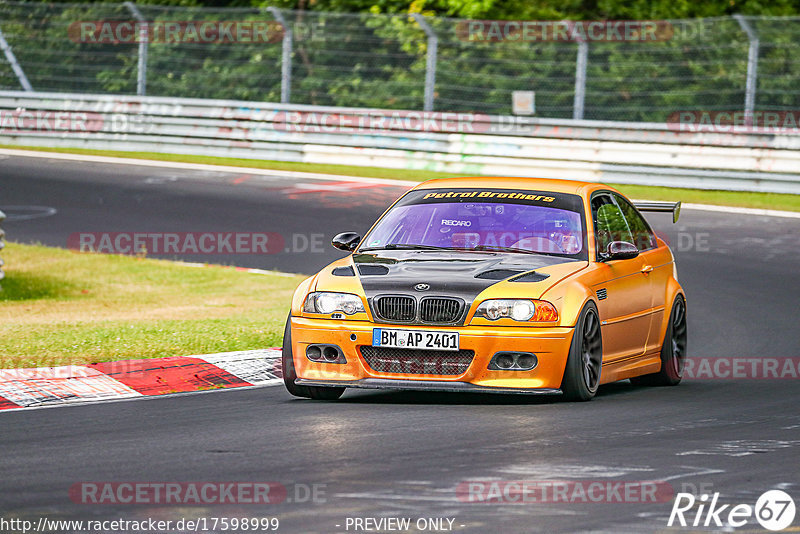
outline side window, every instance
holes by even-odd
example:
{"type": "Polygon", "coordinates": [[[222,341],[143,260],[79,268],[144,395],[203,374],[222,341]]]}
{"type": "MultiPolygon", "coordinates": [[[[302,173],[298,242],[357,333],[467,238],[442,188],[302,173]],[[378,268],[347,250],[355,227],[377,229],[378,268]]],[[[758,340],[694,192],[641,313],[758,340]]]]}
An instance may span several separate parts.
{"type": "Polygon", "coordinates": [[[624,198],[618,195],[613,195],[621,209],[633,236],[632,242],[640,251],[650,249],[656,247],[656,239],[648,224],[633,206],[624,198]]]}
{"type": "Polygon", "coordinates": [[[602,194],[593,198],[591,204],[595,230],[596,245],[598,252],[606,252],[609,243],[613,241],[624,241],[633,243],[632,235],[625,218],[622,212],[609,195],[602,194]]]}

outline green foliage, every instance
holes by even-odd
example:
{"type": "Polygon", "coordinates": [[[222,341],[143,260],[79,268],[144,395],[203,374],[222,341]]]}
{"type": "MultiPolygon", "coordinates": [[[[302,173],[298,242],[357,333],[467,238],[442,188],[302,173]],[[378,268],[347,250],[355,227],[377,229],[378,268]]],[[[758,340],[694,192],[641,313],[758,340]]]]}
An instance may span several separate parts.
{"type": "Polygon", "coordinates": [[[524,2],[517,0],[291,0],[254,0],[255,5],[276,5],[289,9],[305,9],[321,11],[354,12],[364,12],[374,10],[384,13],[428,12],[440,16],[497,20],[620,20],[673,19],[728,16],[733,14],[783,16],[800,14],[800,3],[796,0],[705,0],[701,2],[689,0],[540,0],[524,2]]]}
{"type": "MultiPolygon", "coordinates": [[[[272,21],[266,5],[301,9],[283,12],[293,32],[291,103],[400,109],[422,108],[428,39],[411,14],[439,15],[427,19],[439,37],[435,102],[436,110],[511,114],[511,91],[535,90],[537,116],[569,119],[573,113],[577,45],[573,42],[529,41],[485,41],[470,39],[462,20],[448,17],[519,20],[600,19],[651,19],[704,16],[721,18],[670,20],[663,39],[655,42],[591,42],[588,47],[585,119],[665,122],[673,112],[688,110],[739,110],[743,106],[749,41],[730,13],[789,15],[800,12],[800,0],[691,2],[687,0],[662,1],[581,0],[522,2],[501,0],[318,0],[255,2],[249,7],[208,8],[199,0],[175,0],[169,5],[139,4],[148,21],[272,21]]],[[[36,91],[134,94],[137,82],[138,46],[134,43],[87,43],[69,39],[78,21],[133,20],[129,11],[120,4],[51,4],[0,2],[0,26],[36,91]]],[[[270,42],[203,43],[153,42],[148,47],[147,95],[211,98],[277,102],[281,93],[281,39],[270,42]]],[[[761,40],[756,107],[760,109],[798,109],[800,105],[800,18],[752,18],[761,40]]],[[[19,82],[8,64],[0,57],[0,89],[19,89],[19,82]]],[[[247,0],[237,0],[225,6],[247,6],[247,0]]]]}

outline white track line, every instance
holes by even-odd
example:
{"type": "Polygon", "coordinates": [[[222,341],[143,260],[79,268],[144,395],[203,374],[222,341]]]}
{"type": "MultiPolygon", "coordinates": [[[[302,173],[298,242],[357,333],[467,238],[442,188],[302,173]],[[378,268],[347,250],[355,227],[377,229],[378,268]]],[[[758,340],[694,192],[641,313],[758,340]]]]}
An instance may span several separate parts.
{"type": "MultiPolygon", "coordinates": [[[[416,181],[362,177],[293,171],[286,171],[245,167],[177,162],[75,154],[9,149],[0,149],[0,155],[53,159],[82,162],[155,167],[189,170],[226,172],[237,174],[250,174],[266,176],[283,177],[331,181],[346,181],[404,187],[412,187],[422,182],[416,181]]],[[[681,207],[685,209],[759,216],[778,217],[800,219],[800,212],[701,204],[685,203],[681,207]]]]}
{"type": "Polygon", "coordinates": [[[360,177],[293,171],[286,171],[258,168],[165,161],[99,156],[49,152],[6,149],[0,149],[2,155],[40,158],[97,163],[142,166],[207,171],[227,172],[237,174],[251,174],[268,176],[298,178],[331,181],[348,181],[404,187],[417,185],[421,182],[414,181],[360,177]]]}
{"type": "Polygon", "coordinates": [[[682,209],[698,210],[716,212],[732,213],[748,215],[776,217],[791,218],[800,219],[800,212],[796,212],[777,210],[739,207],[715,205],[684,203],[686,204],[682,204],[682,209]]]}

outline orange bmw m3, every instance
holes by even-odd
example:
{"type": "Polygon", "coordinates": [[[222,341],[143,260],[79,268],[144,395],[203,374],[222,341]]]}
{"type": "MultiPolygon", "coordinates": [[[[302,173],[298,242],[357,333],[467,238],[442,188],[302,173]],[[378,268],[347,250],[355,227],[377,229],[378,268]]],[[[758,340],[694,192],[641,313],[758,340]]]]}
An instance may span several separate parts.
{"type": "Polygon", "coordinates": [[[543,179],[482,177],[434,180],[420,184],[400,197],[363,237],[350,231],[335,236],[333,246],[349,253],[302,282],[296,290],[285,330],[282,358],[285,385],[293,396],[335,400],[348,388],[394,389],[527,394],[560,393],[570,400],[591,400],[601,384],[626,379],[645,385],[676,385],[682,377],[687,345],[686,302],[671,250],[654,232],[641,212],[666,210],[677,221],[681,203],[632,202],[616,190],[602,184],[543,179]]]}

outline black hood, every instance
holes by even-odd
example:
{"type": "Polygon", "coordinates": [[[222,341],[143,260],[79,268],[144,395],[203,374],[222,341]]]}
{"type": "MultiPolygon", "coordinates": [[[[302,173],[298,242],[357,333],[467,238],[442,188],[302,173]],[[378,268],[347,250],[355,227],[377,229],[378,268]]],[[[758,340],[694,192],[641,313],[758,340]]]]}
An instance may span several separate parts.
{"type": "Polygon", "coordinates": [[[353,254],[352,259],[356,268],[355,273],[359,278],[369,302],[377,295],[410,295],[416,298],[442,296],[462,298],[468,307],[481,291],[502,280],[517,280],[521,283],[539,281],[548,277],[531,271],[556,264],[575,261],[567,258],[532,254],[514,254],[498,252],[443,252],[424,250],[380,250],[353,254]],[[414,289],[419,284],[428,284],[428,288],[422,291],[414,289]]]}

